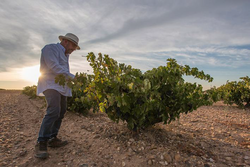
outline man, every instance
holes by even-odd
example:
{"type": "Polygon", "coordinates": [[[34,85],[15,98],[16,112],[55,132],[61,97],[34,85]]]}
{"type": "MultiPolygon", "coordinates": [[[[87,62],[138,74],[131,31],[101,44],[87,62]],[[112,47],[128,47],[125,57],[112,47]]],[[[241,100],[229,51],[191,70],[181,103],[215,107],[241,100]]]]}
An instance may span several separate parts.
{"type": "Polygon", "coordinates": [[[47,104],[47,109],[40,128],[39,134],[35,148],[35,157],[40,158],[48,158],[47,146],[52,147],[60,147],[66,145],[68,141],[63,141],[57,138],[58,133],[61,125],[62,120],[66,111],[67,105],[67,96],[73,96],[70,88],[66,86],[61,86],[55,83],[55,77],[60,74],[73,78],[75,76],[69,72],[69,56],[73,51],[81,49],[78,45],[79,40],[77,36],[71,33],[68,33],[64,36],[59,36],[60,43],[46,45],[42,50],[40,62],[40,69],[41,75],[39,78],[37,89],[37,96],[45,96],[47,104]]]}

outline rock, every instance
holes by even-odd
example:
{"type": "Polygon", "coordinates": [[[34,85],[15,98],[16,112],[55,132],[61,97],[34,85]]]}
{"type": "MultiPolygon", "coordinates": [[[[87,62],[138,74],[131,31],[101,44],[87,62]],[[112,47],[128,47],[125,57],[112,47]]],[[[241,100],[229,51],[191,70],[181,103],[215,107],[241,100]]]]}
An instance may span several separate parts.
{"type": "Polygon", "coordinates": [[[180,154],[177,153],[174,157],[175,161],[179,162],[181,159],[181,158],[180,154]]]}
{"type": "Polygon", "coordinates": [[[168,162],[166,161],[161,161],[158,163],[164,166],[167,166],[168,164],[168,162]]]}
{"type": "Polygon", "coordinates": [[[153,149],[157,149],[157,147],[153,144],[152,144],[150,149],[153,150],[153,149]]]}
{"type": "Polygon", "coordinates": [[[197,161],[197,166],[203,166],[205,164],[201,161],[197,161]]]}
{"type": "Polygon", "coordinates": [[[100,138],[100,135],[96,135],[95,134],[94,139],[96,139],[100,138]]]}
{"type": "Polygon", "coordinates": [[[167,161],[169,163],[173,162],[172,161],[172,159],[170,155],[166,153],[166,154],[163,155],[165,161],[167,161]]]}
{"type": "Polygon", "coordinates": [[[134,151],[132,150],[134,149],[130,148],[128,149],[129,153],[132,153],[134,151]]]}
{"type": "Polygon", "coordinates": [[[190,162],[187,160],[185,162],[185,166],[187,167],[191,167],[192,166],[190,162]]]}
{"type": "Polygon", "coordinates": [[[165,165],[168,165],[168,162],[166,161],[164,161],[165,165]]]}
{"type": "Polygon", "coordinates": [[[150,157],[149,155],[149,159],[155,159],[157,157],[155,155],[151,155],[150,157]]]}
{"type": "Polygon", "coordinates": [[[246,160],[250,159],[248,156],[244,156],[245,161],[246,160]]]}
{"type": "Polygon", "coordinates": [[[67,165],[70,165],[72,162],[71,161],[67,161],[67,165]]]}
{"type": "Polygon", "coordinates": [[[80,167],[88,167],[88,164],[82,164],[80,165],[78,166],[80,167]]]}
{"type": "Polygon", "coordinates": [[[147,165],[152,165],[153,163],[154,162],[150,159],[150,161],[149,159],[147,163],[149,164],[147,165]]]}
{"type": "Polygon", "coordinates": [[[136,141],[132,138],[128,140],[131,142],[135,142],[136,141]]]}
{"type": "Polygon", "coordinates": [[[25,156],[27,152],[27,150],[23,150],[19,152],[19,156],[25,156]]]}
{"type": "Polygon", "coordinates": [[[160,161],[159,164],[164,165],[165,167],[165,165],[164,161],[160,161]]]}
{"type": "Polygon", "coordinates": [[[126,165],[126,163],[124,162],[122,162],[122,167],[125,167],[126,165]]]}

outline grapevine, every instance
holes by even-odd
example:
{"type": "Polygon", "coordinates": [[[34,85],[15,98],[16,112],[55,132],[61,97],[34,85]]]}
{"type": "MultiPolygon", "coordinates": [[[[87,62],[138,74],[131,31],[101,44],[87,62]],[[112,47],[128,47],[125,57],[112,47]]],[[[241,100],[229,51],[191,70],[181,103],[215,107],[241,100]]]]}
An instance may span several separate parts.
{"type": "Polygon", "coordinates": [[[92,75],[88,75],[85,73],[76,73],[75,77],[73,79],[71,78],[67,78],[63,75],[62,74],[58,75],[55,79],[55,82],[59,84],[60,85],[66,85],[72,88],[72,97],[69,97],[67,101],[67,106],[68,110],[78,112],[83,114],[84,115],[88,114],[88,111],[94,106],[93,104],[93,100],[90,98],[93,96],[88,96],[86,89],[91,82],[93,77],[92,75]]]}
{"type": "Polygon", "coordinates": [[[168,59],[166,66],[161,66],[145,72],[144,74],[138,69],[134,69],[131,65],[120,64],[109,56],[100,54],[96,57],[93,53],[88,53],[87,60],[89,61],[94,73],[94,79],[85,90],[93,96],[94,96],[95,104],[100,106],[93,111],[99,110],[107,113],[108,117],[114,121],[119,123],[119,120],[126,121],[129,129],[136,130],[147,127],[159,122],[169,123],[174,120],[180,117],[180,113],[187,113],[192,111],[203,105],[211,105],[213,101],[211,100],[210,96],[202,91],[202,86],[195,83],[186,83],[182,77],[184,75],[190,75],[203,80],[211,81],[214,79],[209,75],[205,75],[203,71],[200,71],[196,68],[191,68],[187,65],[183,66],[179,65],[174,59],[168,59]]]}
{"type": "Polygon", "coordinates": [[[217,90],[220,94],[222,99],[223,99],[224,103],[230,105],[235,104],[241,108],[243,108],[250,107],[250,79],[247,75],[246,77],[242,77],[240,78],[241,80],[237,82],[238,81],[230,81],[232,82],[226,81],[228,82],[224,85],[220,86],[217,90]]]}

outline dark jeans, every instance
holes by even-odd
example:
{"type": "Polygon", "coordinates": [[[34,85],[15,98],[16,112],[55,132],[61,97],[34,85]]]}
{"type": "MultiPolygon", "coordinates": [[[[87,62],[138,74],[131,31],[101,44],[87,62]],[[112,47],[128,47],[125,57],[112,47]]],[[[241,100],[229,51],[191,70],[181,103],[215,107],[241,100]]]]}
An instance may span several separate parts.
{"type": "Polygon", "coordinates": [[[67,104],[67,97],[62,95],[57,91],[52,89],[49,89],[43,92],[45,96],[47,104],[47,109],[46,114],[43,119],[40,129],[39,134],[38,141],[46,141],[51,138],[54,137],[56,137],[58,133],[63,119],[66,112],[67,104]]]}

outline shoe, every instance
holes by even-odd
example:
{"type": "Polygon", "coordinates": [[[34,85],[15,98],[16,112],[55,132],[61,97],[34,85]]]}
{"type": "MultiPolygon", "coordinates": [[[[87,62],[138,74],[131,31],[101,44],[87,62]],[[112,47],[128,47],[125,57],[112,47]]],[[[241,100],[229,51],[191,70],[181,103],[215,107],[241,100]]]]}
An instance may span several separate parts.
{"type": "Polygon", "coordinates": [[[48,157],[47,146],[47,141],[39,141],[41,142],[37,142],[37,144],[35,146],[35,157],[37,158],[46,159],[48,157]]]}
{"type": "Polygon", "coordinates": [[[48,142],[48,146],[51,147],[61,147],[66,145],[69,143],[67,141],[63,141],[57,138],[58,137],[55,137],[51,138],[48,142]]]}

